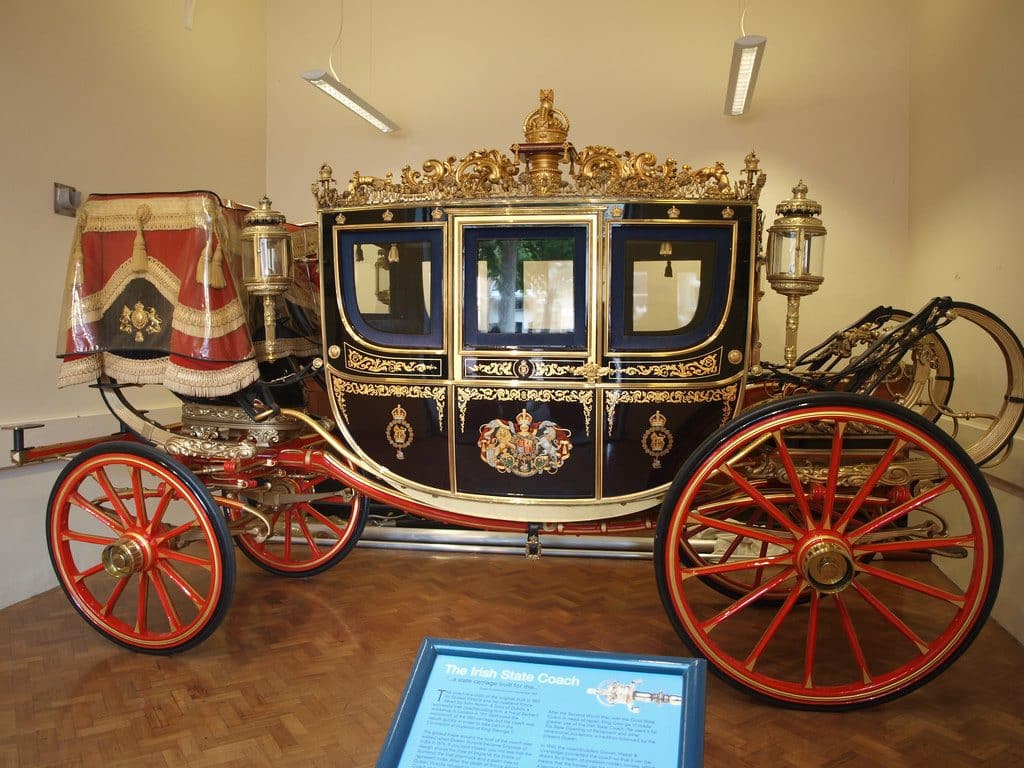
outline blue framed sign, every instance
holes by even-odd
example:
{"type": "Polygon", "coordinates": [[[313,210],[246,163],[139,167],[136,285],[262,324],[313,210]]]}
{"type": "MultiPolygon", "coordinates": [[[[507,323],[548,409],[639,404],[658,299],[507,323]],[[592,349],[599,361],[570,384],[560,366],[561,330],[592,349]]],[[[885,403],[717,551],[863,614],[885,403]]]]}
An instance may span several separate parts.
{"type": "Polygon", "coordinates": [[[565,768],[569,766],[614,766],[618,768],[696,768],[703,764],[703,745],[706,662],[701,659],[635,656],[597,652],[457,641],[427,637],[423,641],[377,764],[377,768],[565,768]]]}

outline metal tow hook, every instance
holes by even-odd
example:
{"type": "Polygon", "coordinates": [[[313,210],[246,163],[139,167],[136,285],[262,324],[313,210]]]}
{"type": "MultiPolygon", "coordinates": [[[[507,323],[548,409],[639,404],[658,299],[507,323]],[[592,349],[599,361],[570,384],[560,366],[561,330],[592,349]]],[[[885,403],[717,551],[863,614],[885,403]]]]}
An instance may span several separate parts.
{"type": "Polygon", "coordinates": [[[535,524],[528,524],[527,533],[527,537],[525,547],[525,552],[527,560],[537,560],[541,557],[542,551],[542,547],[539,536],[541,525],[535,524]]]}

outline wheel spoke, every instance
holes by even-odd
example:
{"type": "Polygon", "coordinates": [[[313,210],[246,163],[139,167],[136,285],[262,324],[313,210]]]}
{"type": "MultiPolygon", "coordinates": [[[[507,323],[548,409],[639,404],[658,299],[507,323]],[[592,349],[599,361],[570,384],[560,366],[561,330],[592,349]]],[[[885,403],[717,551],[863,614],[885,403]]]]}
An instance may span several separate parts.
{"type": "Polygon", "coordinates": [[[138,524],[144,527],[148,524],[144,490],[141,475],[141,469],[138,467],[133,467],[132,472],[132,488],[138,524]]]}
{"type": "Polygon", "coordinates": [[[286,509],[284,513],[284,558],[287,562],[291,560],[291,548],[292,544],[291,540],[292,536],[290,520],[291,514],[290,509],[286,509]]]}
{"type": "Polygon", "coordinates": [[[313,558],[320,556],[320,551],[316,544],[312,535],[300,512],[296,512],[295,516],[296,522],[300,528],[310,548],[313,558]]]}
{"type": "Polygon", "coordinates": [[[178,632],[182,625],[181,621],[158,571],[151,571],[150,576],[153,585],[168,621],[169,629],[173,632],[178,632]]]}
{"type": "Polygon", "coordinates": [[[753,559],[745,561],[722,562],[703,566],[679,568],[679,572],[682,580],[696,576],[706,576],[725,573],[729,573],[753,569],[761,569],[765,567],[786,565],[792,562],[792,557],[789,553],[768,558],[753,559]]]}
{"type": "Polygon", "coordinates": [[[880,460],[865,483],[839,519],[836,521],[835,528],[840,533],[844,531],[849,523],[873,490],[882,476],[889,467],[895,456],[906,445],[906,441],[901,439],[894,439],[889,448],[880,460]]]}
{"type": "Polygon", "coordinates": [[[893,523],[915,510],[929,503],[952,488],[952,481],[948,478],[926,492],[898,506],[889,512],[859,527],[848,535],[848,540],[853,543],[866,534],[893,523]]]}
{"type": "Polygon", "coordinates": [[[764,594],[776,588],[795,573],[795,567],[789,567],[757,589],[752,591],[740,598],[718,613],[700,624],[701,629],[706,632],[710,632],[719,624],[726,619],[730,618],[761,598],[764,594]]]}
{"type": "Polygon", "coordinates": [[[858,581],[854,580],[851,585],[856,592],[887,621],[913,643],[922,655],[928,653],[928,646],[911,628],[882,603],[880,599],[858,581]]]}
{"type": "MultiPolygon", "coordinates": [[[[932,538],[923,538],[899,541],[858,545],[854,548],[856,553],[878,553],[924,551],[949,547],[974,547],[976,537],[972,535],[961,535],[963,536],[932,538]]],[[[895,535],[900,535],[897,531],[895,535]]]]}
{"type": "Polygon", "coordinates": [[[122,500],[110,480],[104,468],[100,466],[93,472],[93,476],[104,491],[113,508],[115,513],[121,522],[124,528],[132,527],[133,523],[127,510],[122,500]]]}
{"type": "Polygon", "coordinates": [[[818,621],[820,612],[820,594],[816,591],[812,591],[808,619],[807,639],[805,649],[804,672],[804,687],[810,689],[813,685],[813,673],[816,649],[818,621]]]}
{"type": "Polygon", "coordinates": [[[802,531],[794,524],[792,520],[779,509],[757,489],[730,466],[726,464],[722,466],[722,470],[757,504],[784,528],[795,536],[801,535],[802,531]]]}
{"type": "Polygon", "coordinates": [[[163,548],[159,550],[158,557],[162,560],[172,560],[199,567],[212,572],[212,559],[199,557],[194,555],[187,554],[181,551],[163,548]]]}
{"type": "Polygon", "coordinates": [[[846,604],[841,594],[835,593],[833,598],[841,618],[843,629],[862,676],[862,682],[866,685],[870,684],[872,680],[862,648],[859,641],[846,604]]]}
{"type": "MultiPolygon", "coordinates": [[[[756,568],[753,586],[757,587],[761,584],[764,573],[764,568],[760,565],[756,568]]],[[[768,548],[768,543],[762,541],[760,547],[759,556],[758,560],[762,560],[766,557],[768,548]]]]}
{"type": "Polygon", "coordinates": [[[829,462],[822,516],[821,527],[826,529],[831,528],[839,471],[841,463],[843,436],[846,426],[846,422],[836,421],[834,430],[829,462]]]}
{"type": "Polygon", "coordinates": [[[794,606],[806,585],[801,583],[791,590],[790,594],[782,605],[754,648],[743,663],[748,670],[753,671],[755,664],[794,606]]]}
{"type": "Polygon", "coordinates": [[[76,490],[70,495],[69,500],[78,506],[97,520],[108,527],[114,532],[119,534],[123,531],[123,527],[119,527],[114,518],[107,512],[86,499],[76,490]]]}
{"type": "Polygon", "coordinates": [[[312,517],[335,532],[340,538],[346,535],[347,524],[344,526],[340,526],[311,505],[304,505],[307,509],[307,513],[312,517]]]}
{"type": "Polygon", "coordinates": [[[793,539],[778,537],[766,529],[754,528],[738,523],[733,523],[726,520],[718,520],[700,515],[691,513],[689,519],[702,524],[706,527],[773,544],[789,549],[793,546],[793,539]]]}
{"type": "Polygon", "coordinates": [[[102,607],[100,612],[104,616],[109,616],[125,589],[128,583],[130,577],[118,579],[109,597],[102,607]]]}
{"type": "Polygon", "coordinates": [[[772,433],[779,452],[779,456],[783,463],[795,499],[802,516],[805,528],[813,528],[813,523],[809,505],[793,461],[780,429],[772,433]]]}
{"type": "Polygon", "coordinates": [[[860,562],[856,567],[860,571],[897,585],[950,603],[958,607],[963,607],[965,603],[965,597],[937,588],[895,573],[860,562]]]}
{"type": "Polygon", "coordinates": [[[102,563],[98,563],[84,571],[80,571],[75,574],[74,578],[77,583],[80,583],[89,577],[103,571],[104,567],[102,563]]]}
{"type": "Polygon", "coordinates": [[[84,543],[93,544],[104,546],[114,543],[117,539],[96,535],[83,533],[75,531],[68,530],[61,532],[61,539],[65,541],[72,541],[84,543]]]}
{"type": "Polygon", "coordinates": [[[188,596],[195,606],[200,609],[204,608],[205,603],[204,599],[180,573],[170,564],[164,561],[158,561],[157,567],[161,573],[165,574],[175,584],[188,596]]]}
{"type": "Polygon", "coordinates": [[[173,496],[173,489],[169,486],[165,486],[155,509],[153,516],[149,523],[148,529],[151,534],[159,526],[173,496]]]}
{"type": "Polygon", "coordinates": [[[197,520],[192,520],[167,531],[158,536],[153,537],[152,542],[154,546],[161,546],[167,541],[176,537],[197,526],[197,520]]]}
{"type": "Polygon", "coordinates": [[[149,574],[144,571],[139,573],[139,581],[137,598],[136,617],[135,632],[140,635],[145,634],[148,630],[148,598],[149,574]]]}

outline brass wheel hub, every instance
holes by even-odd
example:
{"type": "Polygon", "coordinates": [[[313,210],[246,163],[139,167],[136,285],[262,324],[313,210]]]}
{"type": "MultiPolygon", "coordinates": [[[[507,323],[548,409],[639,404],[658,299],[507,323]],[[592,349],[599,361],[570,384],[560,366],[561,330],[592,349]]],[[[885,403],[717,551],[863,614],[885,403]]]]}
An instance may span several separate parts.
{"type": "Polygon", "coordinates": [[[828,535],[819,535],[808,540],[800,549],[797,561],[801,572],[806,581],[819,592],[828,594],[840,592],[850,584],[855,574],[854,559],[849,546],[840,538],[828,535]]]}
{"type": "Polygon", "coordinates": [[[101,561],[107,573],[116,578],[126,578],[132,574],[141,571],[145,566],[145,552],[143,546],[136,539],[125,537],[105,547],[102,552],[101,561]]]}

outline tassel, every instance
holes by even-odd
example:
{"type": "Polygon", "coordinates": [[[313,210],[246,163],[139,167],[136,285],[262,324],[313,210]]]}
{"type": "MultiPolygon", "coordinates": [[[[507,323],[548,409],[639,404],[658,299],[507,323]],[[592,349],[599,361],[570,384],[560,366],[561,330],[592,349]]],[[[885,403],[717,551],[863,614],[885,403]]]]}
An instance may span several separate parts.
{"type": "Polygon", "coordinates": [[[215,235],[211,233],[210,239],[198,262],[195,277],[197,283],[201,285],[208,285],[212,288],[220,289],[226,287],[226,282],[223,270],[223,254],[219,236],[217,240],[217,244],[211,259],[210,252],[210,245],[215,235]]]}
{"type": "Polygon", "coordinates": [[[132,259],[132,270],[136,273],[143,273],[147,271],[148,258],[143,231],[143,226],[151,218],[151,211],[149,207],[145,205],[139,205],[136,211],[136,235],[133,248],[132,259]]]}

